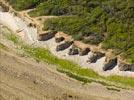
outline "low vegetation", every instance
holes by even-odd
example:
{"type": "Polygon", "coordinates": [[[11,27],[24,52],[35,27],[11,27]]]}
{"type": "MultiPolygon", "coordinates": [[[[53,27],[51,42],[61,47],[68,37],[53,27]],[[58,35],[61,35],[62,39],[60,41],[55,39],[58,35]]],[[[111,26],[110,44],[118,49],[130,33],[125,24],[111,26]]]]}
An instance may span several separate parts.
{"type": "Polygon", "coordinates": [[[91,23],[89,22],[92,22],[88,17],[86,18],[75,16],[66,16],[68,17],[63,17],[51,19],[48,19],[44,24],[44,30],[51,30],[62,31],[70,35],[72,35],[73,38],[77,40],[80,40],[86,43],[97,44],[103,41],[104,36],[101,34],[99,32],[100,28],[96,26],[95,28],[95,25],[86,25],[91,23]],[[92,32],[94,31],[90,31],[93,30],[97,32],[95,33],[92,32]],[[87,23],[88,22],[90,23],[87,23]]]}
{"type": "Polygon", "coordinates": [[[31,9],[35,7],[42,2],[46,0],[5,0],[8,1],[11,5],[12,3],[13,8],[14,8],[19,11],[20,10],[31,9]]]}

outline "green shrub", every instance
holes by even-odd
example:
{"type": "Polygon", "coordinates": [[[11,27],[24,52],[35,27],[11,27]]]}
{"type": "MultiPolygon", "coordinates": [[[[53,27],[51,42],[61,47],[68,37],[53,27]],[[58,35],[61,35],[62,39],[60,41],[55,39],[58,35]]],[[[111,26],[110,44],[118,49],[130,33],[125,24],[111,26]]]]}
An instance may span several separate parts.
{"type": "Polygon", "coordinates": [[[11,3],[13,7],[17,10],[21,10],[33,8],[41,2],[46,1],[44,0],[6,0],[9,1],[10,5],[11,3]]]}

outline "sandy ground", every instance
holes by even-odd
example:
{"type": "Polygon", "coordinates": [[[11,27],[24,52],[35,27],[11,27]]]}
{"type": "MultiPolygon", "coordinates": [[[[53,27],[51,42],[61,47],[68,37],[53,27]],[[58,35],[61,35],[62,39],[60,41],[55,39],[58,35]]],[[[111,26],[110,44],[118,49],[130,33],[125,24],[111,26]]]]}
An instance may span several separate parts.
{"type": "MultiPolygon", "coordinates": [[[[65,90],[62,86],[62,85],[64,82],[59,84],[56,83],[57,80],[58,82],[59,83],[59,79],[61,82],[63,78],[60,75],[59,78],[57,73],[51,72],[47,69],[43,68],[47,66],[45,65],[38,65],[34,62],[28,61],[28,62],[19,58],[16,56],[10,53],[10,54],[4,51],[1,51],[0,60],[1,60],[0,69],[0,74],[1,78],[0,83],[0,98],[3,98],[3,100],[42,100],[46,99],[47,100],[51,99],[54,100],[54,99],[65,100],[68,98],[69,100],[73,99],[80,100],[89,98],[87,97],[82,96],[78,95],[81,93],[77,93],[77,95],[74,93],[73,93],[66,88],[65,90]],[[6,62],[9,61],[8,63],[6,62]],[[61,86],[59,86],[60,84],[61,86]]],[[[98,97],[93,96],[89,96],[93,99],[98,100],[102,100],[100,99],[95,99],[98,97]]],[[[69,80],[67,78],[65,81],[69,82],[69,80]]]]}

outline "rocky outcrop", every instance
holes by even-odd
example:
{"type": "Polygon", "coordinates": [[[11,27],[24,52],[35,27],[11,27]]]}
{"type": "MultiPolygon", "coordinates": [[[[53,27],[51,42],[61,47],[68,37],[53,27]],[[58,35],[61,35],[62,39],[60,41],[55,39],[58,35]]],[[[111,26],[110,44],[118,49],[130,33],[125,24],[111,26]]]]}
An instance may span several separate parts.
{"type": "Polygon", "coordinates": [[[119,61],[119,65],[117,66],[119,66],[119,70],[122,71],[130,71],[134,72],[134,64],[128,64],[120,62],[119,61]]]}
{"type": "Polygon", "coordinates": [[[81,56],[86,55],[90,52],[90,48],[85,48],[81,49],[80,47],[79,55],[81,56]]]}
{"type": "Polygon", "coordinates": [[[93,53],[93,54],[87,61],[87,62],[94,63],[99,59],[105,56],[105,53],[97,52],[93,53]]]}
{"type": "Polygon", "coordinates": [[[103,69],[105,71],[113,69],[117,64],[117,57],[113,58],[106,58],[103,69]]]}
{"type": "Polygon", "coordinates": [[[55,37],[55,42],[58,43],[63,41],[64,40],[66,39],[63,37],[55,37]]]}
{"type": "Polygon", "coordinates": [[[79,49],[77,47],[73,46],[72,47],[71,49],[70,47],[68,54],[71,55],[75,55],[79,54],[79,49]]]}
{"type": "Polygon", "coordinates": [[[50,39],[54,37],[57,32],[55,31],[51,31],[41,34],[39,34],[39,36],[38,40],[41,41],[45,41],[50,39]]]}
{"type": "Polygon", "coordinates": [[[73,41],[64,41],[64,42],[58,45],[57,44],[56,51],[66,50],[64,49],[66,49],[72,45],[73,41]]]}

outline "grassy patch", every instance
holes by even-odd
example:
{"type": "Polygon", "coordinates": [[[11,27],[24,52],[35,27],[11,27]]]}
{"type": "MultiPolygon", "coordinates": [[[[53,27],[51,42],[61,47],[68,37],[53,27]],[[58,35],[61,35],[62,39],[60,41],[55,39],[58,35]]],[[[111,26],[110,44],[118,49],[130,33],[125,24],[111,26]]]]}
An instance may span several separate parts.
{"type": "Polygon", "coordinates": [[[16,44],[19,43],[18,37],[16,35],[10,34],[6,35],[8,34],[5,34],[6,38],[16,44]]]}
{"type": "Polygon", "coordinates": [[[110,76],[106,77],[106,80],[113,81],[118,84],[121,84],[119,83],[126,85],[124,86],[129,86],[134,87],[134,78],[130,77],[126,77],[114,75],[112,76],[110,76]]]}
{"type": "Polygon", "coordinates": [[[79,76],[79,75],[69,72],[71,71],[66,71],[59,68],[57,68],[57,72],[58,71],[65,74],[70,77],[82,82],[86,83],[90,83],[94,81],[93,80],[79,76]]]}
{"type": "Polygon", "coordinates": [[[65,70],[72,71],[74,73],[84,76],[86,76],[94,78],[100,78],[100,76],[98,74],[91,70],[87,69],[83,69],[78,66],[78,65],[73,63],[73,62],[61,59],[58,58],[53,55],[47,50],[43,48],[34,48],[27,46],[23,46],[22,49],[23,50],[28,54],[33,57],[39,60],[42,60],[48,63],[53,64],[58,66],[58,68],[61,68],[65,70]]]}

